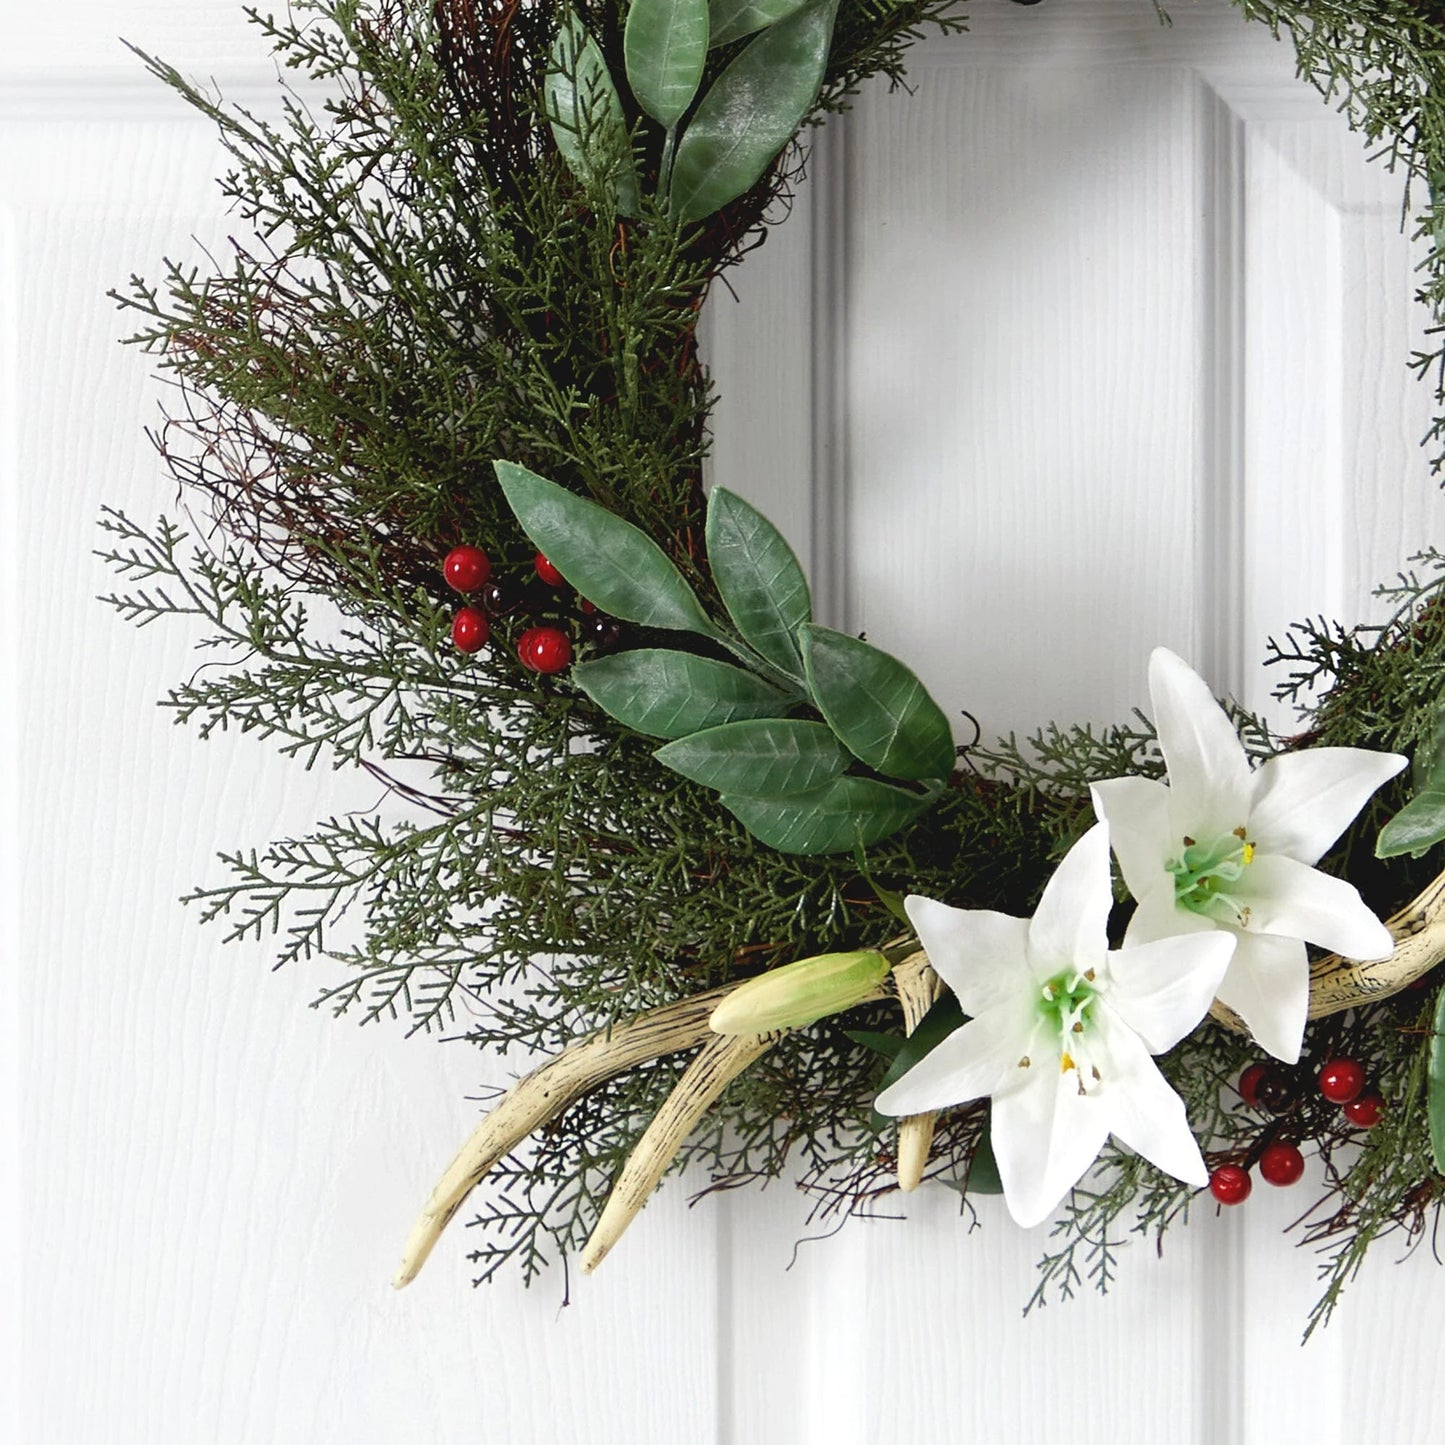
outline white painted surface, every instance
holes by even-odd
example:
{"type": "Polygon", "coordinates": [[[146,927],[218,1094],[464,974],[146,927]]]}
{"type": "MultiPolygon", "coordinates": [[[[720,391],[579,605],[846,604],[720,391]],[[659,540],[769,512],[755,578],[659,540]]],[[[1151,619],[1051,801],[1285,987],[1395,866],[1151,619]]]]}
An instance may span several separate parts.
{"type": "MultiPolygon", "coordinates": [[[[218,847],[267,839],[374,796],[340,775],[304,775],[243,740],[199,744],[147,704],[192,664],[178,629],[129,633],[90,600],[108,581],[88,555],[101,500],[148,515],[171,501],[138,431],[159,396],[102,292],[197,237],[219,241],[213,140],[128,66],[111,32],[256,92],[268,79],[228,0],[67,1],[40,12],[10,2],[0,65],[0,446],[7,664],[18,672],[0,748],[13,776],[5,886],[0,1086],[19,1120],[25,1208],[22,1290],[27,1348],[15,1380],[26,1445],[465,1441],[838,1442],[917,1438],[1320,1442],[1406,1439],[1428,1418],[1445,1283],[1429,1260],[1374,1261],[1324,1339],[1297,1350],[1313,1265],[1277,1235],[1301,1195],[1256,1194],[1247,1210],[1176,1235],[1162,1264],[1134,1248],[1114,1294],[1020,1319],[1039,1245],[986,1200],[972,1236],[937,1194],[908,1205],[909,1223],[853,1227],[789,1260],[805,1206],[786,1186],[687,1207],[683,1188],[664,1190],[606,1269],[558,1313],[560,1283],[468,1289],[464,1235],[449,1236],[417,1286],[397,1296],[384,1283],[412,1211],[474,1112],[466,1096],[505,1077],[469,1051],[336,1024],[306,1009],[320,974],[267,972],[265,948],[225,949],[174,904],[218,847]]],[[[716,468],[799,538],[830,616],[909,656],[950,708],[969,707],[991,731],[1059,718],[1116,718],[1141,698],[1147,647],[1170,641],[1257,702],[1260,639],[1305,610],[1361,615],[1369,582],[1392,572],[1409,546],[1445,530],[1414,442],[1429,412],[1403,369],[1415,318],[1395,187],[1290,73],[1290,58],[1216,0],[1180,0],[1172,32],[1157,29],[1148,0],[1060,0],[1032,9],[978,0],[973,35],[916,50],[913,98],[870,92],[846,126],[829,132],[799,214],[736,277],[744,306],[716,308],[712,348],[724,392],[716,468]]]]}

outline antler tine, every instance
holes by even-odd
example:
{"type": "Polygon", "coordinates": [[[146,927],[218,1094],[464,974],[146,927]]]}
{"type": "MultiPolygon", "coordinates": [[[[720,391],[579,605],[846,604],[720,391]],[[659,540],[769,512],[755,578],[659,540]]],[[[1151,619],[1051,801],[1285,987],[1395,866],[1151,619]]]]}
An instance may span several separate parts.
{"type": "Polygon", "coordinates": [[[474,1130],[433,1190],[407,1240],[393,1286],[401,1289],[417,1276],[440,1235],[475,1186],[495,1164],[527,1136],[589,1090],[617,1074],[664,1055],[694,1047],[713,1037],[707,1023],[714,1007],[731,990],[724,986],[647,1012],[579,1040],[515,1084],[474,1130]]]}
{"type": "Polygon", "coordinates": [[[712,1035],[688,1067],[632,1151],[610,1193],[602,1214],[581,1254],[581,1268],[589,1274],[596,1269],[646,1203],[695,1124],[734,1079],[782,1037],[781,1032],[761,1035],[712,1035]]]}
{"type": "MultiPolygon", "coordinates": [[[[905,1032],[911,1035],[941,993],[941,981],[930,965],[926,952],[920,949],[901,962],[894,970],[893,977],[903,1009],[905,1032]]],[[[900,1191],[911,1192],[920,1184],[931,1149],[937,1115],[936,1111],[906,1116],[898,1122],[897,1179],[900,1191]]]]}

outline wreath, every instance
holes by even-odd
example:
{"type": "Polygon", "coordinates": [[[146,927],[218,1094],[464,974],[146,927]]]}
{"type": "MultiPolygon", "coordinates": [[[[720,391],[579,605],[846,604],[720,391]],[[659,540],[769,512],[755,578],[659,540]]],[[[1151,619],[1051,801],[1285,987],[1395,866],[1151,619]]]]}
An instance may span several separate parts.
{"type": "MultiPolygon", "coordinates": [[[[753,505],[703,481],[712,391],[696,339],[707,292],[781,220],[807,154],[801,138],[876,74],[899,82],[906,46],[926,29],[963,29],[947,0],[302,0],[284,21],[250,14],[295,82],[275,123],[223,102],[152,56],[148,68],[216,124],[231,161],[221,189],[248,233],[208,275],[177,263],[115,295],[178,390],[153,439],[193,521],[146,526],[108,510],[104,555],[126,582],[108,601],[132,621],[197,618],[207,664],[163,699],[182,723],[256,733],[303,762],[366,768],[387,783],[403,814],[328,818],[307,835],[222,855],[228,876],[188,899],[234,939],[275,935],[278,964],[323,957],[332,969],[318,1004],[426,1033],[457,1022],[488,1061],[551,1054],[492,1107],[436,1187],[407,1245],[397,1284],[412,1279],[447,1222],[473,1197],[480,1280],[513,1263],[529,1278],[570,1254],[595,1268],[670,1168],[700,1164],[716,1189],[791,1174],[811,1200],[810,1222],[868,1212],[882,1195],[932,1179],[971,1199],[1000,1191],[1020,1224],[1055,1219],[1033,1301],[1111,1277],[1121,1230],[1159,1236],[1203,1206],[1241,1204],[1255,1175],[1288,1186],[1318,1154],[1324,1182],[1301,1235],[1326,1253],[1322,1321],[1376,1238],[1424,1235],[1445,1199],[1445,874],[1445,555],[1428,549],[1386,590],[1394,613],[1381,627],[1305,622],[1270,648],[1302,729],[1281,739],[1162,648],[1147,662],[1152,714],[1105,730],[1049,724],[1028,741],[955,743],[953,726],[903,660],[814,620],[807,581],[785,538],[753,505]]],[[[1239,9],[1295,43],[1301,73],[1416,185],[1420,234],[1437,239],[1445,211],[1427,196],[1445,166],[1445,32],[1431,8],[1399,0],[1236,0],[1239,9]]],[[[1419,299],[1437,313],[1445,296],[1445,252],[1433,244],[1419,299]]],[[[1440,391],[1441,353],[1416,358],[1440,391]]]]}

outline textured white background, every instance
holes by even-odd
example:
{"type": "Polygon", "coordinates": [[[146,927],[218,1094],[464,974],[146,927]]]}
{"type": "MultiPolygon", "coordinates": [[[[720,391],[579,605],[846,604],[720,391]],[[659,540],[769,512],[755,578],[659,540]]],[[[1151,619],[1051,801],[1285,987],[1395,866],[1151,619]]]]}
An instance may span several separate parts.
{"type": "MultiPolygon", "coordinates": [[[[1115,1294],[1019,1319],[1041,1237],[1020,1235],[989,1201],[970,1236],[946,1196],[920,1195],[907,1222],[855,1227],[790,1259],[804,1206],[786,1187],[688,1206],[686,1185],[665,1189],[603,1271],[559,1311],[560,1281],[468,1289],[464,1230],[449,1234],[417,1286],[397,1296],[384,1283],[414,1209],[476,1112],[465,1096],[506,1076],[470,1051],[339,1024],[305,1008],[325,971],[268,973],[265,947],[227,948],[174,904],[222,847],[260,842],[375,797],[348,775],[304,774],[243,739],[198,743],[148,704],[192,665],[181,628],[130,633],[91,600],[109,581],[89,553],[102,500],[148,517],[172,501],[139,432],[161,396],[102,293],[161,258],[224,244],[213,137],[138,73],[115,33],[263,103],[273,79],[231,0],[63,0],[44,9],[4,0],[0,10],[0,753],[0,949],[0,1216],[24,1206],[23,1234],[1,1229],[8,1434],[26,1445],[625,1441],[859,1442],[889,1439],[1364,1442],[1415,1438],[1434,1413],[1445,1282],[1429,1259],[1372,1261],[1328,1334],[1298,1350],[1314,1264],[1277,1235],[1306,1196],[1259,1190],[1247,1208],[1174,1237],[1164,1261],[1130,1250],[1115,1294]],[[23,1311],[25,1356],[8,1347],[23,1311]]],[[[990,733],[1059,717],[1112,719],[1140,700],[1147,647],[1166,641],[1258,703],[1260,639],[1307,610],[1359,616],[1410,545],[1445,531],[1414,442],[1428,415],[1403,366],[1417,327],[1395,183],[1292,76],[1289,56],[1217,0],[1180,0],[1165,32],[1147,0],[977,1],[973,35],[916,50],[913,97],[870,91],[846,126],[828,131],[797,215],[736,278],[743,304],[715,307],[711,348],[723,390],[716,473],[762,502],[807,554],[828,615],[909,656],[950,708],[970,708],[990,733]]]]}

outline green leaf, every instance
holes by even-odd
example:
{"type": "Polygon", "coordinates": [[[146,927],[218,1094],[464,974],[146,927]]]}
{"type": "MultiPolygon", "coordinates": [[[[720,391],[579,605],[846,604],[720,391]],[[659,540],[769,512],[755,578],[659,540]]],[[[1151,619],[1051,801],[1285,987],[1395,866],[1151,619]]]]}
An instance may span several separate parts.
{"type": "Polygon", "coordinates": [[[716,791],[744,797],[772,797],[805,793],[819,788],[844,770],[849,757],[824,724],[790,719],[761,719],[729,723],[684,737],[657,750],[654,756],[678,773],[716,791]]]}
{"type": "MultiPolygon", "coordinates": [[[[908,1036],[894,1057],[876,1091],[880,1094],[904,1075],[941,1042],[966,1021],[955,995],[946,991],[935,1001],[912,1034],[908,1036]]],[[[875,1109],[870,1116],[870,1127],[879,1132],[896,1122],[892,1117],[881,1115],[875,1109]]]]}
{"type": "Polygon", "coordinates": [[[624,58],[629,85],[641,109],[665,128],[673,127],[691,104],[702,78],[709,44],[710,21],[707,0],[632,0],[624,31],[624,58]]]}
{"type": "Polygon", "coordinates": [[[678,738],[736,720],[783,716],[790,704],[788,697],[753,675],[725,663],[672,650],[637,649],[573,666],[570,676],[594,702],[616,720],[640,733],[661,738],[678,738]]]}
{"type": "Polygon", "coordinates": [[[684,221],[699,221],[750,189],[795,133],[816,100],[825,69],[838,0],[812,0],[753,40],[718,78],[699,105],[679,144],[670,189],[670,209],[684,221]]]}
{"type": "Polygon", "coordinates": [[[761,842],[783,853],[814,855],[849,851],[858,845],[871,846],[914,819],[933,801],[937,794],[914,794],[871,779],[844,775],[811,792],[782,798],[758,798],[724,794],[720,802],[761,842]]]}
{"type": "Polygon", "coordinates": [[[895,1058],[905,1043],[905,1036],[862,1030],[844,1030],[845,1036],[861,1046],[879,1054],[890,1061],[895,1058]]]}
{"type": "Polygon", "coordinates": [[[725,606],[742,636],[767,660],[801,682],[804,668],[796,636],[798,629],[811,620],[811,600],[806,579],[791,547],[768,519],[741,498],[723,488],[715,486],[709,497],[706,527],[707,552],[714,579],[725,606]]]}
{"type": "Polygon", "coordinates": [[[972,1158],[963,1187],[966,1194],[998,1195],[1003,1193],[1003,1186],[991,1140],[991,1131],[983,1135],[972,1158]]]}
{"type": "Polygon", "coordinates": [[[644,532],[599,505],[515,464],[499,461],[493,465],[503,491],[526,534],[576,590],[607,614],[644,626],[696,632],[712,638],[719,634],[679,570],[644,532]]]}
{"type": "Polygon", "coordinates": [[[1408,854],[1418,858],[1445,839],[1445,705],[1437,714],[1437,726],[1425,769],[1412,800],[1383,827],[1376,842],[1376,856],[1383,859],[1408,854]]]}
{"type": "Polygon", "coordinates": [[[801,6],[804,0],[710,0],[710,46],[715,47],[735,41],[777,22],[796,12],[801,6]]]}
{"type": "Polygon", "coordinates": [[[818,707],[843,744],[863,762],[887,776],[914,781],[946,777],[952,770],[955,753],[949,721],[918,679],[903,663],[865,642],[813,623],[800,630],[807,680],[818,707]]]}
{"type": "Polygon", "coordinates": [[[569,169],[585,187],[606,189],[622,215],[635,215],[640,208],[637,175],[623,109],[599,46],[587,32],[574,10],[563,9],[561,22],[551,50],[549,70],[544,85],[545,110],[558,148],[569,169]]]}
{"type": "Polygon", "coordinates": [[[894,918],[906,928],[912,930],[912,923],[907,914],[904,895],[895,890],[886,888],[874,879],[867,861],[865,850],[861,845],[854,848],[855,861],[862,877],[873,890],[880,901],[894,918]]]}
{"type": "Polygon", "coordinates": [[[1431,1144],[1435,1168],[1438,1173],[1445,1174],[1445,987],[1438,996],[1433,1019],[1433,1034],[1429,1055],[1428,1078],[1428,1114],[1431,1144]]]}

